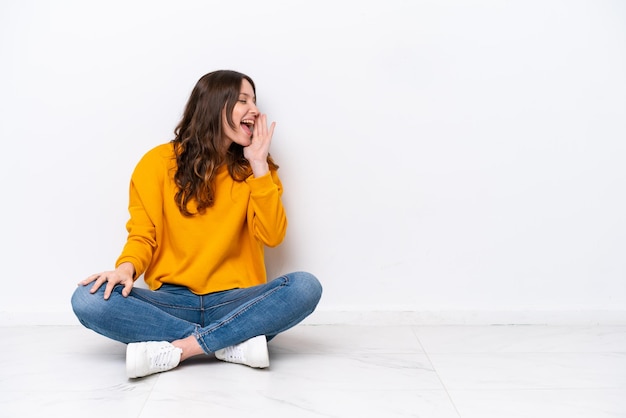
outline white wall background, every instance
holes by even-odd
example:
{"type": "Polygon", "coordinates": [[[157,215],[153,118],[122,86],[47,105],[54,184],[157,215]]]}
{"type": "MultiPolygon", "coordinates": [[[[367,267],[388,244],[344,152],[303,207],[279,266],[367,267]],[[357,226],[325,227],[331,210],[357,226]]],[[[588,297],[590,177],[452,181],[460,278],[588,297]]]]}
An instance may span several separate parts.
{"type": "Polygon", "coordinates": [[[326,288],[317,316],[320,321],[341,320],[340,312],[350,312],[369,322],[366,312],[406,312],[423,322],[550,322],[562,313],[574,320],[626,322],[626,3],[619,0],[486,0],[286,1],[157,1],[3,0],[0,4],[0,89],[2,286],[0,308],[3,323],[74,321],[68,302],[76,282],[94,272],[110,268],[124,243],[128,181],[136,162],[150,147],[170,140],[191,89],[200,76],[215,69],[236,69],[254,77],[260,106],[277,124],[272,153],[280,165],[291,226],[285,244],[267,253],[270,274],[302,269],[316,273],[326,288]]]}

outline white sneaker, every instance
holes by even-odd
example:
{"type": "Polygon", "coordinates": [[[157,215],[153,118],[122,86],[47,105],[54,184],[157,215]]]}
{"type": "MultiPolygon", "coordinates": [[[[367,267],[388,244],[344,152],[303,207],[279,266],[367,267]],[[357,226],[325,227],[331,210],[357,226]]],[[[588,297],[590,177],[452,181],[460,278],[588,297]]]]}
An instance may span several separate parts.
{"type": "Polygon", "coordinates": [[[262,335],[250,339],[242,343],[224,348],[215,352],[216,358],[228,362],[246,365],[255,368],[265,368],[269,367],[269,359],[266,336],[262,335]]]}
{"type": "Polygon", "coordinates": [[[126,370],[129,378],[136,378],[173,369],[180,363],[182,349],[176,347],[168,342],[163,341],[157,342],[147,342],[131,343],[127,345],[126,360],[126,370]]]}

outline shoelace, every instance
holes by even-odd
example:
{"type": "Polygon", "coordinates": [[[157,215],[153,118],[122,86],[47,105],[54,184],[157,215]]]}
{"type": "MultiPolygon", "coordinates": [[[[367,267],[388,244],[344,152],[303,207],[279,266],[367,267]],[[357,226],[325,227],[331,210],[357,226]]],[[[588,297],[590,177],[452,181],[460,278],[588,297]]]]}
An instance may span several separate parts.
{"type": "Polygon", "coordinates": [[[170,347],[161,347],[158,352],[154,354],[151,358],[151,364],[152,368],[158,369],[160,370],[165,369],[169,367],[174,349],[170,347]]]}
{"type": "Polygon", "coordinates": [[[240,345],[233,345],[235,346],[230,346],[225,348],[224,351],[224,356],[229,359],[232,360],[239,360],[243,361],[244,360],[244,356],[243,351],[239,346],[240,345]]]}

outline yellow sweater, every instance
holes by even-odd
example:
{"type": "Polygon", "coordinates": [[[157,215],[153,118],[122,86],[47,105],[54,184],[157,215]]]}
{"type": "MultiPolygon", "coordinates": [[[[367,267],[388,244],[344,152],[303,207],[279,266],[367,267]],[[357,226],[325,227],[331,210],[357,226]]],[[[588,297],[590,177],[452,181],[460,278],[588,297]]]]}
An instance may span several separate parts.
{"type": "MultiPolygon", "coordinates": [[[[264,246],[276,246],[282,242],[286,232],[287,220],[281,200],[282,185],[275,170],[259,178],[249,177],[243,182],[234,181],[224,166],[217,172],[215,203],[205,214],[186,217],[181,214],[174,200],[177,189],[173,177],[177,167],[172,142],[157,146],[146,153],[137,165],[131,177],[129,208],[130,218],[127,224],[128,238],[116,265],[130,261],[134,266],[137,278],[144,273],[144,280],[151,289],[157,289],[165,283],[185,286],[198,295],[235,288],[249,287],[267,282],[264,258],[264,246]]],[[[195,211],[195,205],[190,202],[190,210],[195,211]]]]}

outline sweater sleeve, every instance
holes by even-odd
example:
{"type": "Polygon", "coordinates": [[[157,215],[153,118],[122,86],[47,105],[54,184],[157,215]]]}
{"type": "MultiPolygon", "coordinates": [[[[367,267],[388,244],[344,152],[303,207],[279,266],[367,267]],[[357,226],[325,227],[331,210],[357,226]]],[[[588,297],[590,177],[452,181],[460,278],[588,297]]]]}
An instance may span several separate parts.
{"type": "Polygon", "coordinates": [[[257,240],[270,247],[274,247],[280,244],[283,240],[286,234],[287,222],[286,214],[281,199],[283,189],[282,184],[276,171],[272,170],[266,175],[256,178],[251,176],[246,181],[250,188],[250,202],[248,212],[248,223],[252,233],[257,240]]]}
{"type": "Polygon", "coordinates": [[[161,225],[162,209],[162,191],[163,173],[162,160],[157,153],[153,152],[145,155],[137,165],[131,178],[129,194],[129,211],[130,217],[126,225],[128,235],[126,243],[116,263],[116,267],[125,262],[131,262],[135,269],[135,279],[144,273],[151,261],[157,246],[156,233],[156,225],[161,225]]]}

